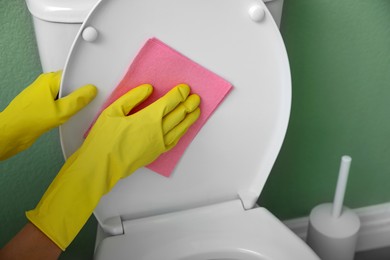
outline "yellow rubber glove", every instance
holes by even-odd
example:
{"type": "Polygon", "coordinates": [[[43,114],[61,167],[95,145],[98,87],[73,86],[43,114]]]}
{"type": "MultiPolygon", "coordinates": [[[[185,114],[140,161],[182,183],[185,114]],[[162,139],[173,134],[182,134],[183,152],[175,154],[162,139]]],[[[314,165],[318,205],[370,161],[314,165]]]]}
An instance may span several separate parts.
{"type": "Polygon", "coordinates": [[[139,168],[152,162],[161,154],[174,147],[187,130],[198,118],[200,114],[199,106],[200,98],[194,94],[189,96],[190,88],[183,84],[175,87],[164,96],[145,108],[131,115],[126,116],[132,109],[146,99],[152,92],[153,88],[149,85],[142,85],[130,91],[104,110],[96,122],[83,144],[66,162],[43,196],[36,208],[26,213],[28,219],[63,250],[70,244],[90,216],[102,196],[111,190],[114,185],[121,179],[129,175],[139,168]]]}
{"type": "Polygon", "coordinates": [[[6,159],[31,146],[37,138],[45,132],[60,125],[66,121],[73,115],[86,106],[96,96],[97,92],[96,87],[89,85],[80,88],[64,98],[56,99],[60,88],[61,72],[41,74],[30,86],[29,86],[20,93],[0,114],[0,160],[6,159]]]}

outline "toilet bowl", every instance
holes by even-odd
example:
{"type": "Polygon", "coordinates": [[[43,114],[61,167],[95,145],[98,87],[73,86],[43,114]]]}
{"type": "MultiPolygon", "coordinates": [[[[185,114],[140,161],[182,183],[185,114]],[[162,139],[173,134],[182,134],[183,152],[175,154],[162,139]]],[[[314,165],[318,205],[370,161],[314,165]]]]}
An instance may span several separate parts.
{"type": "Polygon", "coordinates": [[[64,96],[82,85],[91,83],[99,87],[99,94],[94,101],[60,128],[61,142],[65,157],[70,156],[83,143],[83,135],[106,99],[124,76],[129,65],[147,39],[156,37],[179,52],[230,82],[234,87],[222,104],[218,107],[187,149],[169,178],[163,177],[146,168],[142,168],[120,182],[102,198],[94,213],[99,223],[96,244],[95,259],[180,259],[184,260],[215,259],[318,259],[311,249],[266,209],[255,205],[280,150],[286,131],[290,112],[291,94],[290,73],[286,51],[277,26],[265,4],[258,0],[127,0],[103,1],[98,2],[81,26],[67,59],[64,70],[60,95],[64,96]]]}
{"type": "Polygon", "coordinates": [[[183,211],[129,221],[124,223],[124,234],[105,238],[100,242],[95,254],[96,259],[172,259],[183,260],[228,259],[253,260],[276,259],[318,259],[307,247],[303,242],[299,239],[267,210],[260,207],[254,209],[243,211],[241,202],[237,200],[229,202],[183,211]]]}

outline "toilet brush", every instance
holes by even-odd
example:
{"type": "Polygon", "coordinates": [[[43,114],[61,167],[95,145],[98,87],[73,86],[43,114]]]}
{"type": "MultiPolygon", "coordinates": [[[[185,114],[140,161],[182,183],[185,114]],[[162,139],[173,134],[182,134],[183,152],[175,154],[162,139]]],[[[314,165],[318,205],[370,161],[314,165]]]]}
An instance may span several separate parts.
{"type": "Polygon", "coordinates": [[[333,203],[327,203],[316,206],[310,213],[307,237],[307,243],[318,255],[323,260],[353,260],[355,252],[358,232],[360,228],[360,220],[356,213],[344,206],[343,205],[344,198],[349,172],[350,165],[352,160],[350,156],[342,156],[338,179],[333,203]]]}

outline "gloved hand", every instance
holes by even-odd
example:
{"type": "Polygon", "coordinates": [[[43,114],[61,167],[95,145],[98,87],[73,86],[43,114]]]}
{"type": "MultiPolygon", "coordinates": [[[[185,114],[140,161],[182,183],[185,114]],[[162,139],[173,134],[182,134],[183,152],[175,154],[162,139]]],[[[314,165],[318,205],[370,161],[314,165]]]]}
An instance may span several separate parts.
{"type": "Polygon", "coordinates": [[[133,114],[126,116],[132,109],[146,99],[152,92],[153,88],[149,85],[142,85],[130,91],[105,109],[99,117],[82,145],[66,162],[43,196],[36,208],[26,213],[28,219],[63,250],[70,244],[90,216],[102,196],[111,190],[114,185],[121,179],[129,175],[139,168],[152,162],[161,154],[174,147],[187,130],[198,118],[200,114],[199,104],[201,99],[195,94],[189,96],[190,88],[183,84],[175,87],[164,96],[145,108],[133,114]]]}
{"type": "Polygon", "coordinates": [[[91,85],[84,86],[63,98],[57,99],[60,86],[61,72],[41,74],[30,86],[29,86],[20,93],[0,114],[0,160],[6,159],[31,146],[37,138],[45,132],[63,123],[93,100],[97,93],[97,88],[91,85]]]}

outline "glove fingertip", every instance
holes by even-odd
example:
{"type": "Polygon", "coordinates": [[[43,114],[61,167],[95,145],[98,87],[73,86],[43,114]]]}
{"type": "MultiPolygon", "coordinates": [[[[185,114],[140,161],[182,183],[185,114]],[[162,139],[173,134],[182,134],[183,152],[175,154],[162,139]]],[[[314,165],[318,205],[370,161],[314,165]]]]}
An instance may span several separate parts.
{"type": "Polygon", "coordinates": [[[141,88],[145,89],[148,94],[150,94],[153,90],[153,86],[150,84],[143,84],[139,86],[136,88],[141,88]]]}
{"type": "Polygon", "coordinates": [[[184,103],[187,106],[185,107],[189,110],[186,112],[191,112],[195,110],[195,109],[199,107],[201,101],[200,96],[196,94],[191,94],[184,103]]]}
{"type": "Polygon", "coordinates": [[[94,85],[86,85],[81,87],[68,95],[57,100],[56,102],[60,112],[59,117],[63,119],[59,121],[61,125],[65,119],[66,120],[82,109],[92,101],[96,97],[98,90],[94,85]]]}
{"type": "Polygon", "coordinates": [[[179,92],[181,95],[184,101],[187,98],[190,92],[191,91],[189,86],[186,84],[183,83],[176,86],[176,87],[179,92]]]}
{"type": "Polygon", "coordinates": [[[153,91],[153,86],[149,84],[143,84],[129,91],[115,101],[105,110],[107,113],[119,115],[125,115],[129,114],[132,109],[137,106],[144,101],[150,96],[153,91]]]}
{"type": "Polygon", "coordinates": [[[94,98],[97,96],[98,90],[96,86],[91,84],[89,84],[82,87],[83,88],[85,89],[85,94],[86,94],[85,96],[93,99],[94,98]]]}
{"type": "Polygon", "coordinates": [[[184,120],[173,129],[164,136],[164,141],[168,151],[169,150],[172,149],[179,141],[182,137],[188,130],[198,119],[200,117],[201,111],[199,107],[192,112],[188,114],[184,120]]]}
{"type": "Polygon", "coordinates": [[[75,107],[80,108],[80,109],[90,103],[96,96],[98,92],[98,90],[96,86],[89,84],[82,87],[81,87],[66,97],[68,97],[74,99],[75,103],[75,107]]]}

